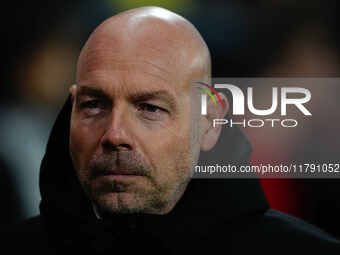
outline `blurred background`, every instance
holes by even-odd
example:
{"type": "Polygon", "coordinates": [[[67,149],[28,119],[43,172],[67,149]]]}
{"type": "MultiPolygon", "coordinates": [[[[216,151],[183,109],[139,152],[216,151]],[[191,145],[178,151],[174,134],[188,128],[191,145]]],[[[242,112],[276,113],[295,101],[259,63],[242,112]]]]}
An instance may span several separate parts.
{"type": "MultiPolygon", "coordinates": [[[[39,1],[4,1],[2,9],[3,39],[5,43],[2,66],[2,86],[0,106],[0,167],[1,197],[0,224],[14,222],[37,214],[40,198],[38,180],[40,162],[43,156],[49,133],[55,118],[67,96],[69,86],[75,81],[76,61],[82,46],[93,29],[107,18],[121,11],[140,6],[155,5],[167,8],[184,16],[194,24],[205,39],[211,51],[214,77],[340,77],[340,52],[338,28],[338,8],[335,1],[307,0],[294,1],[286,0],[221,1],[185,0],[162,1],[150,0],[103,0],[39,1]]],[[[326,159],[330,162],[337,162],[340,145],[338,133],[340,124],[324,125],[331,115],[336,121],[339,111],[316,106],[314,111],[319,111],[320,120],[314,118],[315,124],[306,132],[297,131],[280,135],[274,130],[246,130],[254,148],[251,162],[289,162],[296,159],[326,159]]],[[[301,217],[340,238],[340,180],[318,180],[262,179],[262,184],[270,204],[274,208],[301,217]]],[[[328,100],[331,95],[335,100],[340,91],[335,88],[321,88],[316,104],[328,100]]]]}

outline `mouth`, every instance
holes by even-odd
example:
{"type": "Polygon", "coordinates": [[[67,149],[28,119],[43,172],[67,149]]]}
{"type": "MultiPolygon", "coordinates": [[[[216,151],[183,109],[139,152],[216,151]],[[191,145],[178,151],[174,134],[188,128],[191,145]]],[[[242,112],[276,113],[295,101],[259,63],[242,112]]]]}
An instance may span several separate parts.
{"type": "Polygon", "coordinates": [[[93,176],[94,179],[100,177],[113,178],[118,179],[139,177],[146,176],[134,170],[116,169],[109,169],[111,170],[103,169],[96,169],[96,171],[94,171],[93,176]]]}
{"type": "Polygon", "coordinates": [[[98,180],[96,181],[103,182],[101,181],[106,182],[113,184],[111,183],[118,183],[122,182],[127,183],[131,183],[131,181],[135,182],[138,178],[143,177],[139,175],[124,175],[116,174],[112,174],[110,175],[105,175],[99,176],[95,179],[98,180]]]}

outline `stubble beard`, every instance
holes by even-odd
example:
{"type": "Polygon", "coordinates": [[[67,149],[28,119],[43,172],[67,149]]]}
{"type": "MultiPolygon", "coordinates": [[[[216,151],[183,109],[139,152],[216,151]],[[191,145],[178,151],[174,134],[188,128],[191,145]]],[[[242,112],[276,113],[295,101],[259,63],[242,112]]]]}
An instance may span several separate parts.
{"type": "Polygon", "coordinates": [[[172,181],[159,184],[152,175],[153,171],[143,162],[140,159],[136,160],[130,157],[128,163],[123,161],[119,164],[126,165],[129,169],[134,167],[145,174],[144,176],[139,176],[134,180],[127,182],[112,180],[106,180],[99,182],[87,173],[93,173],[93,169],[97,167],[107,167],[112,164],[112,160],[105,157],[94,159],[90,165],[90,168],[82,171],[78,171],[78,176],[82,184],[84,190],[90,199],[96,206],[100,212],[107,214],[131,214],[136,213],[159,214],[166,214],[174,207],[182,195],[191,178],[191,168],[188,172],[186,160],[188,155],[187,151],[183,159],[183,153],[179,153],[180,157],[176,160],[175,168],[163,169],[161,171],[175,171],[174,179],[172,181]]]}

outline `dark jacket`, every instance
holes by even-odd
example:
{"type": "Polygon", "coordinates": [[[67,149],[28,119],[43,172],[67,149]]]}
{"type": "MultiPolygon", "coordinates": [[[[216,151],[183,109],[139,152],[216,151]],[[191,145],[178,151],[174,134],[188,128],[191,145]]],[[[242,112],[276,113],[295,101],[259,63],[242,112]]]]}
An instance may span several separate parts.
{"type": "MultiPolygon", "coordinates": [[[[40,187],[42,199],[40,206],[40,215],[2,230],[2,254],[16,254],[20,251],[29,254],[134,254],[139,252],[144,254],[295,254],[340,254],[340,243],[321,230],[291,216],[269,209],[258,179],[193,179],[189,184],[183,196],[172,211],[166,215],[117,215],[101,220],[96,218],[91,205],[82,190],[71,163],[68,146],[71,105],[69,98],[60,113],[53,127],[41,166],[40,179],[40,187]]],[[[234,163],[243,163],[247,161],[250,153],[250,144],[239,129],[229,129],[223,132],[220,140],[214,150],[201,156],[201,160],[212,155],[218,155],[217,151],[222,151],[225,159],[234,163]]]]}

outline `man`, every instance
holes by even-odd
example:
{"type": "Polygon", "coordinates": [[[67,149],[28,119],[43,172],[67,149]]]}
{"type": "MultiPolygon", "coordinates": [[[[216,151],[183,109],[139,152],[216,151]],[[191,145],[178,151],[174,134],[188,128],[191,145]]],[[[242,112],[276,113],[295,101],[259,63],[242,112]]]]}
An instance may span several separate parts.
{"type": "Polygon", "coordinates": [[[77,67],[77,83],[70,88],[70,96],[60,113],[52,130],[45,155],[41,165],[40,184],[42,199],[40,206],[41,215],[31,219],[7,231],[4,244],[13,244],[8,251],[15,254],[16,247],[27,252],[43,252],[47,254],[77,253],[82,254],[146,253],[151,254],[203,254],[208,253],[245,254],[252,252],[270,253],[321,252],[328,254],[339,252],[339,242],[322,231],[294,218],[269,210],[257,180],[204,180],[192,179],[192,167],[197,161],[213,155],[206,151],[223,150],[228,161],[238,163],[247,161],[250,150],[249,143],[238,129],[230,129],[219,138],[222,129],[213,128],[211,124],[213,118],[224,118],[228,110],[227,99],[222,95],[223,105],[209,104],[207,116],[201,116],[197,106],[199,94],[192,80],[210,81],[210,57],[208,48],[196,29],[185,19],[169,11],[155,7],[145,7],[124,12],[105,21],[91,35],[80,54],[77,67]]]}

